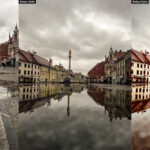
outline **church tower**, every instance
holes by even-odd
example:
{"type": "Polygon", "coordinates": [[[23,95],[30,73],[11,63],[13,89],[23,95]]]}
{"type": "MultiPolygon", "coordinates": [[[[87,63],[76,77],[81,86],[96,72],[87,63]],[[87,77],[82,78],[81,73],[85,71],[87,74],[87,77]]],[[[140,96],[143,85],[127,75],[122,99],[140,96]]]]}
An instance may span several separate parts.
{"type": "Polygon", "coordinates": [[[13,32],[12,37],[9,33],[8,47],[8,57],[11,61],[11,64],[15,65],[13,64],[15,64],[15,60],[16,62],[18,58],[16,58],[16,54],[19,48],[19,30],[17,25],[17,23],[13,32]]]}

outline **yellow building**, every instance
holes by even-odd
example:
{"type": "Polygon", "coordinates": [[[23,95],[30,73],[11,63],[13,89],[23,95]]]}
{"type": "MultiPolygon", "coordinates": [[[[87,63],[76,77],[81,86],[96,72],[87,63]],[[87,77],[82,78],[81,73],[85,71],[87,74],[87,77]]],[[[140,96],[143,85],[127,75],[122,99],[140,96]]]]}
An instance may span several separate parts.
{"type": "Polygon", "coordinates": [[[56,80],[56,70],[52,65],[52,60],[49,60],[49,61],[37,55],[36,54],[36,53],[27,52],[22,50],[19,50],[19,82],[28,82],[26,83],[37,82],[55,82],[56,80]]]}
{"type": "Polygon", "coordinates": [[[64,66],[58,65],[53,66],[55,67],[56,71],[56,82],[64,82],[64,79],[68,77],[68,72],[70,72],[63,67],[64,66]]]}
{"type": "Polygon", "coordinates": [[[40,73],[40,82],[55,82],[56,78],[56,69],[52,67],[42,66],[40,68],[41,75],[40,73]]]}
{"type": "Polygon", "coordinates": [[[53,67],[50,67],[50,82],[56,82],[57,79],[56,74],[57,70],[53,67]]]}
{"type": "Polygon", "coordinates": [[[17,51],[19,52],[19,73],[18,78],[19,76],[19,82],[26,82],[24,83],[33,82],[39,82],[40,74],[40,67],[38,63],[32,58],[32,54],[29,52],[24,51],[22,50],[17,51]]]}
{"type": "Polygon", "coordinates": [[[49,82],[50,80],[49,76],[50,78],[50,73],[49,68],[45,66],[41,66],[40,69],[40,74],[41,72],[40,77],[40,82],[49,82]]]}

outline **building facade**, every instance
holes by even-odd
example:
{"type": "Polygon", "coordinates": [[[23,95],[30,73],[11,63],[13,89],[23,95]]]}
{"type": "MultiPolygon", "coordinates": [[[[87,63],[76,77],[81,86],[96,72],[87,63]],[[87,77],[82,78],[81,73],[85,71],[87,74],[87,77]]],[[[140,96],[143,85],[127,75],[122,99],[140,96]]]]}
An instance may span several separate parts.
{"type": "Polygon", "coordinates": [[[131,64],[130,66],[131,62],[130,64],[131,58],[131,50],[128,50],[126,54],[117,60],[116,65],[116,83],[123,83],[121,84],[130,83],[131,81],[131,77],[130,73],[131,67],[130,69],[131,64]]]}
{"type": "MultiPolygon", "coordinates": [[[[114,51],[111,46],[108,56],[105,56],[105,60],[99,63],[92,68],[88,73],[88,80],[89,82],[98,83],[102,82],[109,83],[116,83],[117,78],[116,65],[118,64],[116,64],[119,59],[123,57],[126,53],[121,50],[119,51],[116,50],[114,51]]],[[[121,61],[121,66],[122,64],[123,63],[124,66],[124,70],[126,66],[125,67],[125,62],[122,62],[121,61]]],[[[120,64],[118,65],[119,67],[120,65],[120,64]]]]}
{"type": "Polygon", "coordinates": [[[132,83],[149,83],[150,81],[150,55],[146,52],[139,51],[135,50],[132,49],[131,60],[131,73],[132,83]]]}
{"type": "Polygon", "coordinates": [[[93,83],[98,83],[103,82],[104,76],[105,75],[104,70],[104,66],[105,62],[100,62],[102,63],[99,63],[92,68],[88,73],[88,82],[93,83]]]}
{"type": "Polygon", "coordinates": [[[15,54],[16,56],[17,51],[19,48],[19,30],[16,24],[15,29],[11,37],[9,34],[9,38],[8,51],[8,58],[11,60],[15,59],[15,54]]]}
{"type": "Polygon", "coordinates": [[[18,50],[19,60],[19,82],[22,83],[22,82],[29,83],[33,83],[31,82],[37,83],[35,82],[46,83],[50,82],[53,83],[85,83],[86,81],[86,77],[80,73],[75,73],[71,70],[69,70],[65,69],[62,65],[57,65],[53,66],[52,64],[52,60],[50,59],[49,61],[39,56],[35,53],[33,53],[29,51],[28,52],[20,49],[18,50]]]}
{"type": "Polygon", "coordinates": [[[112,75],[114,75],[114,73],[113,73],[116,69],[116,64],[117,60],[124,56],[126,52],[121,51],[123,50],[118,51],[116,50],[114,51],[111,46],[109,53],[107,57],[105,57],[105,65],[104,69],[105,73],[105,79],[104,77],[105,82],[110,83],[112,83],[112,75]]]}
{"type": "Polygon", "coordinates": [[[12,37],[9,33],[9,40],[7,42],[0,44],[0,64],[1,64],[5,66],[9,65],[10,66],[14,66],[18,65],[16,63],[16,60],[17,62],[16,57],[17,59],[16,54],[19,48],[19,30],[17,26],[18,25],[16,25],[12,35],[12,37]]]}
{"type": "Polygon", "coordinates": [[[33,54],[31,52],[27,52],[20,49],[19,48],[18,54],[19,52],[19,82],[31,83],[32,82],[37,82],[41,81],[39,80],[40,76],[40,66],[33,57],[33,54]]]}
{"type": "Polygon", "coordinates": [[[0,63],[8,58],[8,42],[6,42],[1,44],[0,45],[0,63]]]}

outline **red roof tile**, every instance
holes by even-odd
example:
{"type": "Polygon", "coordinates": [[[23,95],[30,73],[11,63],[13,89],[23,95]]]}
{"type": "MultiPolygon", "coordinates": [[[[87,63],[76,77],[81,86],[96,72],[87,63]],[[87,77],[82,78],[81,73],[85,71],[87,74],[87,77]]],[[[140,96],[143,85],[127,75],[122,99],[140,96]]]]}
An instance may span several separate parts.
{"type": "Polygon", "coordinates": [[[135,50],[132,49],[132,51],[131,60],[138,61],[136,62],[146,63],[150,64],[150,55],[146,54],[146,53],[135,50]]]}
{"type": "Polygon", "coordinates": [[[19,49],[19,60],[25,61],[31,63],[38,64],[32,56],[34,56],[29,52],[27,52],[23,50],[19,49]]]}
{"type": "Polygon", "coordinates": [[[52,66],[50,66],[49,61],[44,58],[41,57],[37,55],[30,52],[27,52],[23,50],[19,49],[19,60],[27,62],[36,64],[44,66],[49,67],[53,69],[56,69],[52,66]]]}
{"type": "Polygon", "coordinates": [[[49,61],[44,58],[41,57],[37,55],[32,56],[34,57],[34,59],[39,63],[37,64],[43,65],[47,67],[51,66],[49,65],[49,61]]]}
{"type": "Polygon", "coordinates": [[[117,51],[115,54],[116,58],[118,59],[122,57],[127,53],[125,52],[124,52],[120,50],[121,51],[117,51]]]}

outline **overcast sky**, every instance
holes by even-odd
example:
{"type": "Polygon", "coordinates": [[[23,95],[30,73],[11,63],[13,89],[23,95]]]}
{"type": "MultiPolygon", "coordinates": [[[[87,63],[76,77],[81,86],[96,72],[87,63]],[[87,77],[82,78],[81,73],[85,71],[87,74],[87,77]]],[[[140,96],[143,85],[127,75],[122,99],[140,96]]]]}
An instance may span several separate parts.
{"type": "Polygon", "coordinates": [[[7,41],[9,36],[9,31],[12,34],[15,27],[16,23],[18,23],[18,0],[0,0],[0,43],[3,42],[7,41]]]}
{"type": "Polygon", "coordinates": [[[53,64],[57,64],[61,63],[64,67],[68,68],[68,50],[71,49],[72,51],[72,69],[78,72],[82,72],[85,74],[98,62],[104,58],[105,54],[109,51],[111,44],[114,49],[122,50],[126,50],[131,48],[131,0],[37,0],[37,5],[19,5],[20,42],[20,47],[25,50],[34,50],[40,55],[46,58],[53,58],[53,64]]]}
{"type": "Polygon", "coordinates": [[[132,46],[134,49],[141,50],[145,51],[146,50],[150,52],[150,4],[146,5],[148,4],[144,4],[142,5],[132,5],[132,46]]]}

